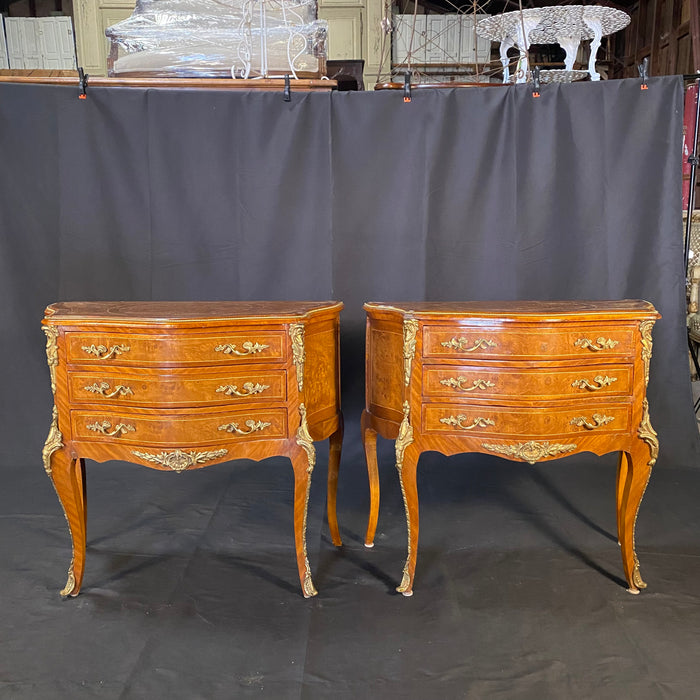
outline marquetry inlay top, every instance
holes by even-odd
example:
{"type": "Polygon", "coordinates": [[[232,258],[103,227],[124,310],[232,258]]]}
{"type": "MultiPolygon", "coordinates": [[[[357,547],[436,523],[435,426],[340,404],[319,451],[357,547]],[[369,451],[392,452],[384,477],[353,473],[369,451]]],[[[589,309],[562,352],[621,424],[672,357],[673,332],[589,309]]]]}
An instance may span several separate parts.
{"type": "Polygon", "coordinates": [[[214,321],[218,324],[231,320],[238,321],[246,319],[257,320],[288,317],[294,319],[318,312],[339,312],[343,306],[341,302],[327,301],[323,302],[295,301],[290,302],[268,301],[223,301],[213,302],[205,301],[183,302],[157,301],[120,301],[116,302],[61,302],[49,305],[46,310],[46,317],[54,320],[67,321],[81,320],[108,323],[126,320],[133,324],[152,324],[156,322],[166,323],[214,321]]]}
{"type": "Polygon", "coordinates": [[[448,317],[455,320],[461,317],[481,317],[501,320],[523,317],[532,317],[536,321],[559,320],[568,320],[575,316],[577,321],[601,317],[628,318],[659,316],[651,303],[641,300],[622,300],[580,301],[479,301],[433,302],[428,301],[412,302],[369,302],[364,305],[366,311],[393,311],[418,317],[448,317]]]}

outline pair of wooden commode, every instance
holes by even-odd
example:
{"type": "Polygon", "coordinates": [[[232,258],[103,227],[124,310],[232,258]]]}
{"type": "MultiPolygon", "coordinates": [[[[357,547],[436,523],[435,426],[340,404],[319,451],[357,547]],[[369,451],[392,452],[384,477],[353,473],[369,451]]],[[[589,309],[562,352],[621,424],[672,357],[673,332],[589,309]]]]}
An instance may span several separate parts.
{"type": "MultiPolygon", "coordinates": [[[[239,458],[259,460],[275,455],[288,455],[294,470],[294,530],[298,570],[304,597],[315,595],[306,548],[306,522],[311,474],[316,461],[314,441],[330,438],[328,477],[328,520],[333,543],[341,546],[335,507],[343,428],[339,374],[339,302],[74,302],[49,305],[43,322],[55,405],[42,459],[65,511],[73,542],[73,557],[63,595],[77,595],[83,580],[86,538],[85,459],[130,461],[161,470],[183,471],[239,458]]],[[[659,315],[649,302],[626,300],[594,302],[367,303],[366,408],[362,415],[362,433],[370,482],[370,511],[366,545],[373,543],[379,508],[376,435],[395,440],[396,462],[406,509],[409,551],[398,592],[412,594],[418,539],[417,461],[423,450],[445,453],[482,452],[532,464],[580,452],[620,452],[616,494],[618,537],[630,593],[644,587],[635,550],[634,529],[640,503],[658,452],[658,440],[650,423],[646,392],[652,347],[651,330],[659,315]]]]}

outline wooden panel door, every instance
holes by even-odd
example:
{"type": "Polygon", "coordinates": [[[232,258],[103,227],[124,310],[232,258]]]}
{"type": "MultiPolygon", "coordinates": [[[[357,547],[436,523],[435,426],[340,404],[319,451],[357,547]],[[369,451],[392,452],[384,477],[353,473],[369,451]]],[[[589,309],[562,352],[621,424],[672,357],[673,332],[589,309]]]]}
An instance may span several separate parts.
{"type": "Polygon", "coordinates": [[[9,59],[9,68],[14,69],[37,69],[42,67],[38,35],[36,21],[31,18],[6,18],[5,23],[7,36],[9,59]]]}
{"type": "Polygon", "coordinates": [[[466,14],[461,16],[460,62],[464,64],[487,63],[490,61],[491,46],[491,41],[477,35],[475,29],[475,23],[487,16],[466,14]]]}
{"type": "Polygon", "coordinates": [[[6,38],[4,24],[4,18],[0,15],[0,69],[9,69],[9,59],[7,51],[6,38]]]}
{"type": "Polygon", "coordinates": [[[37,19],[39,42],[41,52],[42,68],[49,69],[76,70],[75,48],[72,21],[70,17],[46,17],[37,19]]]}

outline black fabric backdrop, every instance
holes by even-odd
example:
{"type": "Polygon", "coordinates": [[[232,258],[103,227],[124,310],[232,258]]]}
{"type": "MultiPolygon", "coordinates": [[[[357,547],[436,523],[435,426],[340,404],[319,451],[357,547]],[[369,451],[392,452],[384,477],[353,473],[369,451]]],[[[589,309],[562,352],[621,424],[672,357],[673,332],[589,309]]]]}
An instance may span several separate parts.
{"type": "Polygon", "coordinates": [[[679,78],[657,78],[642,92],[636,80],[545,87],[537,100],[527,87],[416,91],[410,105],[397,93],[293,94],[290,104],[280,94],[89,88],[87,101],[77,100],[77,88],[0,84],[0,530],[0,698],[36,700],[273,698],[279,700],[386,698],[501,700],[690,698],[697,696],[700,595],[698,432],[693,417],[685,336],[680,189],[682,86],[679,78]],[[332,547],[323,518],[327,445],[321,444],[308,508],[308,553],[319,596],[305,601],[299,591],[292,530],[292,472],[288,459],[242,460],[177,475],[125,463],[88,464],[88,553],[81,596],[62,604],[58,596],[71,555],[65,520],[39,457],[50,419],[51,395],[40,321],[45,305],[62,299],[157,299],[342,299],[342,386],[346,428],[337,502],[344,547],[332,547]],[[421,455],[418,476],[422,522],[414,596],[406,599],[395,592],[405,557],[405,517],[390,442],[379,440],[382,501],[375,548],[363,548],[369,494],[358,425],[364,387],[362,302],[367,300],[621,298],[648,298],[664,315],[655,328],[649,399],[662,450],[637,522],[637,549],[648,588],[637,598],[626,593],[615,533],[615,456],[579,455],[532,467],[484,455],[421,455]]]}
{"type": "Polygon", "coordinates": [[[86,102],[70,87],[0,85],[0,273],[3,409],[0,440],[9,459],[31,460],[39,453],[49,416],[50,401],[39,322],[45,305],[56,300],[131,299],[343,299],[343,388],[346,407],[362,403],[363,302],[368,300],[533,299],[643,298],[653,302],[664,317],[656,326],[650,395],[651,417],[662,443],[659,464],[696,465],[700,451],[692,410],[685,341],[680,192],[682,88],[680,78],[657,78],[643,92],[635,80],[548,86],[536,100],[528,87],[417,91],[410,105],[397,93],[294,94],[289,104],[277,93],[91,88],[86,102]]]}

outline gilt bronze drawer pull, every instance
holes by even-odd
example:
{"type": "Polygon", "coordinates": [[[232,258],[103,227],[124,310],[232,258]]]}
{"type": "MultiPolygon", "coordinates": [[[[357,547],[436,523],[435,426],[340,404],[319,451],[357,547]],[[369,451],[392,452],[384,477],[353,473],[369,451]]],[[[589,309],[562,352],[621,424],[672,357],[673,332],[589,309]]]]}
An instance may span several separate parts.
{"type": "Polygon", "coordinates": [[[586,417],[582,416],[573,418],[570,422],[571,425],[582,427],[588,430],[592,430],[607,424],[614,420],[614,416],[609,416],[598,414],[592,415],[593,423],[589,422],[586,417]]]}
{"type": "Polygon", "coordinates": [[[225,385],[219,386],[216,390],[217,393],[223,393],[228,396],[232,396],[245,397],[262,393],[271,386],[258,383],[247,382],[242,385],[243,391],[239,391],[237,385],[225,385]]]}
{"type": "Polygon", "coordinates": [[[467,392],[473,391],[477,389],[484,390],[497,386],[492,382],[487,380],[479,379],[474,380],[471,386],[466,387],[462,385],[467,380],[464,378],[449,378],[440,380],[440,384],[459,390],[467,392]]]}
{"type": "Polygon", "coordinates": [[[84,387],[84,390],[97,394],[109,399],[117,396],[134,395],[132,390],[129,386],[119,385],[115,386],[114,390],[110,392],[110,385],[106,382],[96,383],[84,387]]]}
{"type": "Polygon", "coordinates": [[[471,425],[463,425],[462,421],[466,420],[467,416],[462,414],[455,416],[451,416],[439,419],[441,423],[454,426],[464,430],[471,430],[477,427],[495,426],[495,422],[491,419],[480,417],[475,418],[471,425]]]}
{"type": "Polygon", "coordinates": [[[219,426],[218,431],[225,431],[242,435],[246,435],[263,430],[271,425],[271,422],[257,421],[250,419],[245,422],[245,424],[248,428],[248,430],[240,429],[237,423],[233,422],[219,426]]]}
{"type": "Polygon", "coordinates": [[[127,432],[135,432],[135,427],[131,425],[122,423],[117,424],[114,430],[110,432],[111,424],[108,420],[101,423],[96,422],[86,426],[88,430],[94,431],[110,437],[119,436],[127,432]]]}
{"type": "Polygon", "coordinates": [[[257,343],[257,342],[246,341],[242,343],[243,351],[239,350],[238,349],[236,344],[222,344],[215,347],[215,352],[222,352],[225,354],[233,354],[239,356],[244,356],[259,353],[268,348],[269,345],[257,343]]]}
{"type": "Polygon", "coordinates": [[[122,353],[129,352],[130,350],[130,346],[124,345],[114,345],[109,349],[103,345],[93,345],[87,346],[82,346],[81,349],[89,355],[94,355],[100,359],[109,359],[122,353]]]}
{"type": "Polygon", "coordinates": [[[598,375],[594,378],[595,385],[584,378],[579,379],[572,382],[571,386],[576,388],[585,389],[592,391],[596,391],[617,381],[617,377],[613,377],[598,375]]]}
{"type": "Polygon", "coordinates": [[[462,337],[458,339],[454,337],[448,341],[441,342],[442,346],[465,352],[472,352],[481,349],[485,349],[495,347],[497,346],[496,342],[492,340],[483,338],[479,338],[474,341],[472,346],[468,347],[469,340],[462,337]]]}
{"type": "Polygon", "coordinates": [[[619,341],[603,338],[605,337],[600,337],[593,341],[587,338],[581,338],[575,341],[574,345],[583,349],[588,349],[594,352],[597,352],[603,350],[610,350],[619,344],[619,341]]]}

